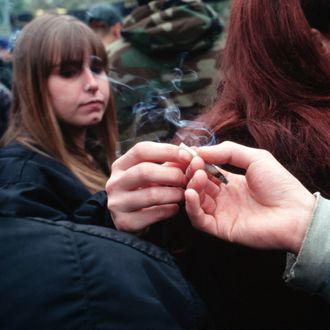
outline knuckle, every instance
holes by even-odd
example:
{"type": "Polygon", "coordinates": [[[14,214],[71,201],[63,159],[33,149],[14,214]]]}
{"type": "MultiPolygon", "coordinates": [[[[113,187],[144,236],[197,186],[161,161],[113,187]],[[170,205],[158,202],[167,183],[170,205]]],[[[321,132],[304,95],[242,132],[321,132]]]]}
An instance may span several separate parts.
{"type": "Polygon", "coordinates": [[[231,141],[225,140],[227,141],[222,142],[221,145],[226,148],[228,148],[232,147],[234,143],[231,141]]]}
{"type": "Polygon", "coordinates": [[[180,185],[181,186],[186,184],[187,179],[184,173],[179,169],[178,168],[176,172],[174,176],[173,174],[174,182],[180,185]]]}
{"type": "Polygon", "coordinates": [[[165,207],[161,208],[161,209],[158,215],[158,219],[160,220],[169,218],[176,215],[177,214],[179,210],[179,206],[176,204],[170,204],[165,207]]]}
{"type": "Polygon", "coordinates": [[[146,148],[148,148],[148,142],[144,141],[136,143],[132,149],[132,151],[138,158],[142,158],[145,152],[146,148]]]}
{"type": "Polygon", "coordinates": [[[114,222],[115,222],[116,227],[119,231],[123,231],[132,232],[136,231],[140,228],[136,228],[136,226],[134,226],[134,222],[130,220],[130,218],[126,216],[118,216],[114,222]]]}
{"type": "Polygon", "coordinates": [[[111,176],[107,181],[105,187],[105,189],[108,195],[113,194],[114,194],[116,190],[120,187],[121,181],[121,176],[119,175],[111,175],[111,176]]]}
{"type": "Polygon", "coordinates": [[[118,167],[119,159],[120,158],[117,159],[112,163],[111,168],[111,173],[118,167]]]}
{"type": "Polygon", "coordinates": [[[113,211],[119,208],[119,204],[115,198],[110,198],[112,197],[108,196],[107,205],[107,207],[110,211],[114,212],[113,211]]]}
{"type": "MultiPolygon", "coordinates": [[[[183,171],[179,168],[171,168],[167,175],[169,182],[173,186],[177,187],[181,187],[185,186],[187,182],[187,178],[183,171]]],[[[191,167],[189,170],[191,171],[191,167]]]]}
{"type": "Polygon", "coordinates": [[[111,194],[113,190],[112,181],[110,178],[106,183],[105,188],[107,194],[109,195],[111,194]]]}
{"type": "Polygon", "coordinates": [[[151,188],[146,191],[146,200],[147,200],[149,205],[154,205],[159,204],[160,201],[158,188],[151,188]]]}
{"type": "Polygon", "coordinates": [[[136,166],[137,175],[140,179],[145,180],[149,178],[150,176],[150,169],[148,165],[143,163],[136,166]]]}
{"type": "Polygon", "coordinates": [[[148,141],[142,141],[137,143],[128,151],[128,152],[136,158],[139,159],[145,159],[145,155],[151,151],[149,150],[155,150],[155,146],[156,142],[148,141]]]}
{"type": "Polygon", "coordinates": [[[269,158],[274,156],[267,150],[265,149],[259,149],[260,154],[262,157],[269,158]]]}

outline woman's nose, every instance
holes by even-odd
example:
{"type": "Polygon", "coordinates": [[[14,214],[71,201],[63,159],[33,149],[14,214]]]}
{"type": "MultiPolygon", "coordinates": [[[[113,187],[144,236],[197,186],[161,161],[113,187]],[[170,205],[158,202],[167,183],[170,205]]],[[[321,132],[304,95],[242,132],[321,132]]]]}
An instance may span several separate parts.
{"type": "Polygon", "coordinates": [[[95,76],[94,74],[89,67],[87,69],[87,66],[84,70],[84,91],[87,92],[94,92],[98,90],[99,86],[98,81],[95,76]]]}

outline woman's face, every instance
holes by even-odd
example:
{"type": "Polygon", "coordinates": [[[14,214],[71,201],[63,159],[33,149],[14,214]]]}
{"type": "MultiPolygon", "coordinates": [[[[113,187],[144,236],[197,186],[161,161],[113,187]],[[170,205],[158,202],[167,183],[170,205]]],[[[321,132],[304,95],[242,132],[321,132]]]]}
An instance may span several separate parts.
{"type": "Polygon", "coordinates": [[[109,85],[102,60],[94,56],[90,56],[82,63],[71,61],[55,65],[48,79],[48,89],[53,110],[59,120],[71,126],[83,128],[98,123],[102,120],[106,106],[109,100],[110,92],[109,85]]]}

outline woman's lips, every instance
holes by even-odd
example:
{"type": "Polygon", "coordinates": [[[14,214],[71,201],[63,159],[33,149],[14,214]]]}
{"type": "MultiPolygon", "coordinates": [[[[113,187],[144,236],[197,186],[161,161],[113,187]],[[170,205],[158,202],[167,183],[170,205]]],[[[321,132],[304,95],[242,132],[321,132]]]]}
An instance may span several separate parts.
{"type": "Polygon", "coordinates": [[[101,100],[92,100],[81,104],[82,106],[91,105],[97,104],[104,105],[104,102],[101,100]]]}

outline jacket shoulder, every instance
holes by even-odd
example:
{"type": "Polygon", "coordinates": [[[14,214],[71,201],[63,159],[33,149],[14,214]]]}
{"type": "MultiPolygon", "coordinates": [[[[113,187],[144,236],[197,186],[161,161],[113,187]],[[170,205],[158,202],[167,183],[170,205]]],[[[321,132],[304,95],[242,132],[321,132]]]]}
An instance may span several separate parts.
{"type": "Polygon", "coordinates": [[[61,173],[64,175],[70,175],[70,171],[64,166],[54,159],[45,155],[29,149],[17,143],[0,148],[0,185],[7,184],[14,184],[18,182],[26,182],[43,183],[44,177],[52,174],[53,173],[61,173]]]}

